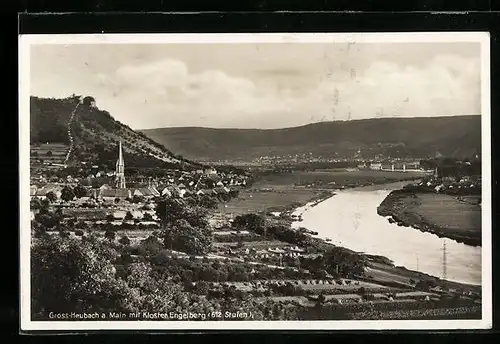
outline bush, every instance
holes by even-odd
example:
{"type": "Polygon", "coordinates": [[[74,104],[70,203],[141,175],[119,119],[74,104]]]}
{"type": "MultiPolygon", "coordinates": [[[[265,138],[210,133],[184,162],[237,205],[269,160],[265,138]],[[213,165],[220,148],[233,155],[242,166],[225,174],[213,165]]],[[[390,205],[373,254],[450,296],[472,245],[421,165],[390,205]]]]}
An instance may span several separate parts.
{"type": "Polygon", "coordinates": [[[115,231],[109,230],[108,229],[105,233],[105,238],[111,241],[114,241],[116,237],[116,235],[115,231]]]}
{"type": "Polygon", "coordinates": [[[202,281],[197,282],[194,289],[197,294],[206,295],[209,293],[210,289],[210,288],[209,284],[205,281],[202,280],[202,281]]]}
{"type": "Polygon", "coordinates": [[[133,216],[131,212],[129,211],[128,211],[125,216],[124,219],[126,221],[128,221],[133,220],[133,216]]]}
{"type": "Polygon", "coordinates": [[[126,246],[130,244],[130,239],[125,235],[120,238],[119,243],[126,246]]]}

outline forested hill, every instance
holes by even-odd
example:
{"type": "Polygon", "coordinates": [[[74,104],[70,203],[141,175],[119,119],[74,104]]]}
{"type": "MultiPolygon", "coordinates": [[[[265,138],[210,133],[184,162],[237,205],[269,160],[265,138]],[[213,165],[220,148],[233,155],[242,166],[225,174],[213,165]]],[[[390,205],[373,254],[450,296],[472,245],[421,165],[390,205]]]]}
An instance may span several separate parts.
{"type": "Polygon", "coordinates": [[[121,139],[123,146],[124,158],[128,167],[141,167],[160,168],[170,166],[197,166],[198,164],[173,153],[160,144],[114,119],[107,111],[102,110],[95,106],[95,100],[91,97],[85,97],[82,104],[80,95],[63,99],[41,98],[32,96],[30,100],[30,142],[32,146],[43,143],[64,143],[72,147],[70,156],[69,163],[84,162],[113,167],[117,157],[117,145],[121,139]]]}
{"type": "Polygon", "coordinates": [[[193,127],[167,128],[141,130],[150,138],[170,149],[190,158],[201,159],[251,159],[261,156],[279,155],[312,154],[317,156],[350,157],[360,148],[364,158],[380,154],[396,157],[414,157],[433,156],[438,152],[443,155],[453,157],[467,157],[481,151],[481,116],[468,116],[401,118],[391,118],[326,122],[316,123],[294,128],[260,130],[256,129],[217,129],[193,127]]]}

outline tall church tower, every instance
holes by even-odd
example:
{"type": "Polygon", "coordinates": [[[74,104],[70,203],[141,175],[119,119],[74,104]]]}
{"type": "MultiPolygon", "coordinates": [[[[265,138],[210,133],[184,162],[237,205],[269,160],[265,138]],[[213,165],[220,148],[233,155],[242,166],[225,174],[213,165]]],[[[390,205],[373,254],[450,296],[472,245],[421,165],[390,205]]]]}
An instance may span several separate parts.
{"type": "Polygon", "coordinates": [[[119,155],[118,159],[116,163],[116,170],[115,174],[116,180],[116,188],[122,189],[126,188],[125,178],[124,171],[124,163],[122,149],[122,144],[120,140],[119,145],[119,155]]]}

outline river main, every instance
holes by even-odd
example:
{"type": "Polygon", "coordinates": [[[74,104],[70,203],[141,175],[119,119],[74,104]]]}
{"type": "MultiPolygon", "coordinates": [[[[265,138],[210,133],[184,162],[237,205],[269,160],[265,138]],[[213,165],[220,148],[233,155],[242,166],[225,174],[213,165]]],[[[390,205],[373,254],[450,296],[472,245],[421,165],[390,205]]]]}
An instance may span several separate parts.
{"type": "Polygon", "coordinates": [[[339,191],[333,196],[312,207],[310,205],[297,209],[296,213],[302,213],[302,221],[293,223],[293,227],[304,227],[318,232],[318,238],[329,238],[333,244],[364,253],[384,256],[392,260],[395,265],[418,271],[439,277],[443,276],[443,242],[446,241],[446,276],[448,280],[477,285],[481,285],[481,247],[474,247],[466,245],[409,227],[405,227],[389,223],[388,219],[377,214],[377,208],[390,192],[401,187],[400,183],[358,188],[339,191]]]}

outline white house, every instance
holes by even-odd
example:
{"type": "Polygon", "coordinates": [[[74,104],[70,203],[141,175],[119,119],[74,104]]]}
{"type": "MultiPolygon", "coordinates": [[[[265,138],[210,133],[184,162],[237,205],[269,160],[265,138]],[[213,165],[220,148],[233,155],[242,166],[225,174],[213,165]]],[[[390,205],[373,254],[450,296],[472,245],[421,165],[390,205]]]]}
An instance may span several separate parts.
{"type": "Polygon", "coordinates": [[[125,218],[127,212],[122,210],[118,210],[113,213],[113,217],[116,219],[120,219],[121,220],[125,218]]]}

